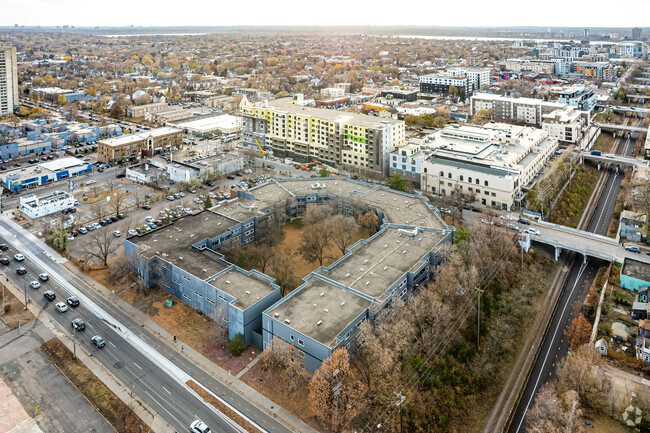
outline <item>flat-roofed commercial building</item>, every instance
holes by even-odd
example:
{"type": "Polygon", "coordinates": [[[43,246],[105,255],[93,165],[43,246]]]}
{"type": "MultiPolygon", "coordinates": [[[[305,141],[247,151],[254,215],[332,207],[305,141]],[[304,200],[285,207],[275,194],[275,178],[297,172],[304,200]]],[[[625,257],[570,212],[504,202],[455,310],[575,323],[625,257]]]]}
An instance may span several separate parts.
{"type": "Polygon", "coordinates": [[[474,116],[483,111],[487,112],[491,120],[500,122],[519,121],[531,125],[541,126],[544,114],[548,114],[558,109],[563,109],[567,107],[566,103],[543,101],[545,100],[530,98],[510,98],[494,94],[481,93],[471,96],[470,103],[470,115],[474,116]]]}
{"type": "Polygon", "coordinates": [[[169,127],[162,127],[153,130],[106,139],[98,141],[98,160],[103,163],[118,163],[126,161],[135,161],[140,160],[143,151],[146,150],[150,152],[150,156],[156,153],[164,153],[182,148],[182,130],[169,127]]]}
{"type": "Polygon", "coordinates": [[[522,199],[522,189],[531,183],[557,149],[558,141],[546,131],[534,128],[495,123],[489,123],[482,127],[474,126],[447,127],[429,136],[430,140],[427,145],[430,151],[422,164],[422,189],[439,195],[448,196],[455,190],[473,194],[481,204],[499,209],[509,210],[522,199]]]}
{"type": "Polygon", "coordinates": [[[272,102],[241,106],[243,143],[250,146],[257,146],[256,139],[261,146],[270,147],[276,156],[293,158],[305,162],[315,159],[336,166],[344,164],[359,167],[386,174],[388,165],[388,155],[394,149],[404,144],[405,136],[405,126],[403,121],[382,118],[349,112],[300,106],[292,103],[290,99],[284,98],[272,102]]]}
{"type": "Polygon", "coordinates": [[[67,209],[73,208],[76,200],[72,194],[64,191],[55,191],[39,196],[35,196],[33,193],[20,198],[20,211],[29,217],[33,219],[41,217],[67,209]]]}
{"type": "Polygon", "coordinates": [[[213,115],[201,116],[198,118],[190,118],[186,120],[167,122],[167,126],[178,128],[184,130],[186,133],[190,133],[201,136],[211,133],[217,133],[222,135],[239,134],[241,130],[239,117],[227,114],[222,114],[220,115],[213,115]]]}
{"type": "Polygon", "coordinates": [[[62,180],[73,178],[93,171],[93,165],[80,159],[71,157],[65,157],[46,162],[40,162],[34,165],[6,172],[0,174],[0,180],[5,187],[12,191],[20,191],[55,182],[62,180]]]}

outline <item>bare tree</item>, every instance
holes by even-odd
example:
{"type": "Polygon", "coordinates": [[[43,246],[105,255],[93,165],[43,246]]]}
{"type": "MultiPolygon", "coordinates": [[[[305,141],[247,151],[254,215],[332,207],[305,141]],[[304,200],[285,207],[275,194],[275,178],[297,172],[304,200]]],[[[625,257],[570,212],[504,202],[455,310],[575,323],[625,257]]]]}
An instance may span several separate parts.
{"type": "Polygon", "coordinates": [[[354,218],[341,215],[336,215],[331,218],[329,222],[331,230],[331,238],[344,255],[349,246],[352,245],[354,237],[354,232],[359,229],[359,225],[354,218]]]}
{"type": "Polygon", "coordinates": [[[109,256],[119,247],[114,240],[118,239],[107,230],[94,230],[90,236],[89,242],[82,244],[83,250],[87,258],[94,258],[102,262],[104,266],[107,266],[109,256]]]}
{"type": "Polygon", "coordinates": [[[104,203],[102,202],[97,202],[92,205],[91,210],[93,217],[98,220],[102,220],[106,214],[106,208],[104,203]]]}
{"type": "Polygon", "coordinates": [[[120,211],[122,210],[125,198],[126,198],[124,194],[120,192],[119,192],[112,198],[112,202],[111,204],[114,210],[116,215],[121,213],[120,211]]]}
{"type": "Polygon", "coordinates": [[[92,190],[95,198],[97,198],[98,191],[100,187],[101,186],[97,184],[93,184],[91,187],[92,190]]]}

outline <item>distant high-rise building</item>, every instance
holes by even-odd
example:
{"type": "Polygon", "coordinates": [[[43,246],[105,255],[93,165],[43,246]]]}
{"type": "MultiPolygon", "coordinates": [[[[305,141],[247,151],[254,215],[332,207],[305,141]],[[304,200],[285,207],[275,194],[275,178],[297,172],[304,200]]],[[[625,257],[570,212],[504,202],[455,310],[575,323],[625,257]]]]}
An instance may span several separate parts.
{"type": "Polygon", "coordinates": [[[636,27],[632,29],[632,33],[633,39],[637,40],[642,38],[641,37],[642,29],[638,27],[636,27]]]}
{"type": "Polygon", "coordinates": [[[590,29],[586,28],[584,30],[584,37],[587,38],[590,36],[590,29]]]}
{"type": "Polygon", "coordinates": [[[18,88],[17,77],[18,79],[16,48],[11,46],[5,46],[0,44],[0,117],[4,117],[13,113],[14,104],[18,104],[18,88]]]}

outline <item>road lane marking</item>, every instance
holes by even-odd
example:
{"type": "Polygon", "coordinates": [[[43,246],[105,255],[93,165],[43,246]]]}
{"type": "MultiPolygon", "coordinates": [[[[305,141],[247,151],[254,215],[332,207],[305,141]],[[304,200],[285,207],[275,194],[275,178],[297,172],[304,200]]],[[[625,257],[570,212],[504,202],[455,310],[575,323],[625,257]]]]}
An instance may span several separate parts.
{"type": "Polygon", "coordinates": [[[171,392],[167,390],[163,385],[162,388],[162,389],[166,391],[167,393],[171,395],[171,392]]]}
{"type": "Polygon", "coordinates": [[[108,342],[108,344],[112,346],[113,348],[117,348],[116,347],[112,342],[108,342]]]}
{"type": "Polygon", "coordinates": [[[134,362],[133,364],[138,368],[141,370],[142,370],[142,366],[141,368],[137,363],[134,362]]]}

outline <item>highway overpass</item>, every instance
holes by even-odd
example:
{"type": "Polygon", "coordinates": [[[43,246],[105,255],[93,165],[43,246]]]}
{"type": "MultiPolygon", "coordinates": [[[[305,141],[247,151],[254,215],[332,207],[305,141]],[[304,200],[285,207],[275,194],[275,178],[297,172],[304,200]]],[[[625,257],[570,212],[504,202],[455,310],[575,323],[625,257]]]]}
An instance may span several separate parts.
{"type": "Polygon", "coordinates": [[[599,126],[602,130],[615,131],[622,131],[631,133],[635,132],[640,133],[646,133],[648,128],[644,128],[633,126],[622,125],[616,124],[607,124],[594,122],[594,125],[599,126]]]}
{"type": "Polygon", "coordinates": [[[586,262],[588,257],[592,257],[608,261],[617,261],[622,262],[625,258],[629,258],[646,263],[650,264],[650,256],[644,251],[641,253],[634,253],[625,249],[618,240],[589,232],[563,226],[543,221],[532,222],[531,226],[541,233],[538,235],[530,235],[523,233],[520,237],[519,242],[526,251],[530,248],[532,242],[536,242],[549,245],[555,248],[555,259],[557,260],[563,250],[570,250],[581,254],[586,262]]]}
{"type": "Polygon", "coordinates": [[[602,163],[614,163],[619,165],[623,167],[627,167],[641,165],[647,165],[648,162],[643,160],[632,157],[615,154],[607,154],[595,155],[588,152],[580,152],[580,158],[581,162],[585,159],[595,161],[602,163]]]}

